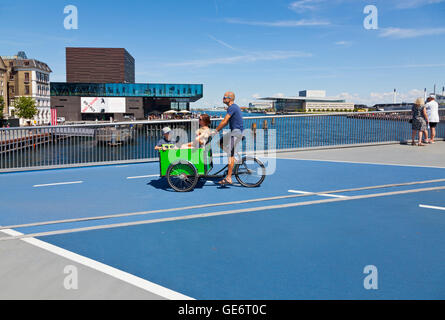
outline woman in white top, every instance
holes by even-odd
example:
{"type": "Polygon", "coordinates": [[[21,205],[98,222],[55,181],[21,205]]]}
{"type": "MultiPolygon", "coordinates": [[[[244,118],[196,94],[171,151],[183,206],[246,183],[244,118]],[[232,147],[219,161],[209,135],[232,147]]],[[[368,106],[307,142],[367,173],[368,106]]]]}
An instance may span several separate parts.
{"type": "Polygon", "coordinates": [[[435,140],[436,132],[436,127],[439,122],[440,122],[439,115],[439,110],[438,112],[439,107],[438,103],[435,101],[435,97],[436,96],[432,95],[428,97],[426,105],[425,105],[428,116],[429,121],[429,125],[431,132],[431,138],[428,143],[435,143],[434,138],[435,140]]]}
{"type": "Polygon", "coordinates": [[[200,148],[204,147],[207,143],[208,140],[211,135],[211,131],[209,127],[211,123],[210,117],[206,114],[202,114],[199,119],[199,123],[200,127],[196,132],[196,137],[194,141],[183,145],[182,146],[181,148],[185,149],[192,148],[200,148]]]}

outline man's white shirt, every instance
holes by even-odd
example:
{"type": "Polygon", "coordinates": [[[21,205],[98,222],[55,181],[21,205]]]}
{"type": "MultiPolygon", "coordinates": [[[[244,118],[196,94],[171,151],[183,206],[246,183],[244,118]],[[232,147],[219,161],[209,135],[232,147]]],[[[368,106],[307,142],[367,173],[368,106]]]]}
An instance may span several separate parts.
{"type": "Polygon", "coordinates": [[[433,100],[425,104],[429,122],[440,122],[439,117],[439,111],[438,113],[439,106],[437,102],[433,100]]]}

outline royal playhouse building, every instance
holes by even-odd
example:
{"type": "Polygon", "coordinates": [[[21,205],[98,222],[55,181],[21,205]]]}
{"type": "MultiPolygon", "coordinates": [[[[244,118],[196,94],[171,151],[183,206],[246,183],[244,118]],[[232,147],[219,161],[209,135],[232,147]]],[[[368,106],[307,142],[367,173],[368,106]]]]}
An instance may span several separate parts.
{"type": "Polygon", "coordinates": [[[77,121],[112,120],[121,121],[128,118],[139,120],[145,119],[151,114],[164,112],[168,110],[182,111],[186,110],[190,111],[190,103],[197,101],[203,97],[203,84],[170,84],[148,83],[135,83],[135,60],[124,48],[66,48],[66,76],[67,82],[51,82],[50,89],[52,114],[57,114],[58,118],[63,117],[67,121],[77,121]]]}

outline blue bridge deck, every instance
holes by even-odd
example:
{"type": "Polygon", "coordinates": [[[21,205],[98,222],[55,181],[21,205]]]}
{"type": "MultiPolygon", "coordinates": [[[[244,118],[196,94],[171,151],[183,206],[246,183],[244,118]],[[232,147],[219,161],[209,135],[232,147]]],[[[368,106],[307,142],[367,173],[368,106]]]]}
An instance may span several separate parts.
{"type": "Polygon", "coordinates": [[[194,299],[443,299],[445,295],[445,211],[445,166],[414,166],[304,160],[295,159],[265,159],[269,174],[260,188],[248,189],[235,185],[221,188],[212,181],[202,181],[192,193],[175,193],[159,175],[159,163],[153,163],[0,174],[1,204],[0,224],[6,233],[1,233],[0,248],[7,243],[31,237],[108,266],[194,299]],[[372,265],[378,270],[378,290],[365,290],[366,276],[365,267],[372,265]]]}

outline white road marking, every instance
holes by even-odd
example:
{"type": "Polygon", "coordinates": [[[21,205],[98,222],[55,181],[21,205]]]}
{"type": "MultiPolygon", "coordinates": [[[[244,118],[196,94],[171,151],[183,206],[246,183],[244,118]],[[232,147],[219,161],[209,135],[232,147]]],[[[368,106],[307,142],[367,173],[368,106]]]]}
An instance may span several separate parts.
{"type": "MultiPolygon", "coordinates": [[[[303,161],[326,162],[340,163],[355,164],[377,165],[382,166],[394,166],[403,167],[426,168],[432,168],[445,169],[445,167],[441,166],[434,166],[416,165],[404,164],[394,163],[390,163],[368,162],[351,161],[343,160],[339,160],[317,159],[295,158],[293,158],[285,157],[285,152],[283,152],[283,156],[274,156],[276,157],[263,156],[263,158],[281,159],[288,160],[303,161]]],[[[312,150],[315,151],[322,151],[321,149],[319,150],[312,150]]]]}
{"type": "Polygon", "coordinates": [[[127,177],[127,179],[138,179],[147,178],[156,177],[160,177],[160,176],[158,173],[157,175],[153,175],[139,176],[131,177],[127,177]]]}
{"type": "Polygon", "coordinates": [[[425,205],[419,204],[419,207],[424,208],[430,209],[441,210],[445,211],[445,207],[441,207],[435,206],[425,205]]]}
{"type": "Polygon", "coordinates": [[[312,205],[338,202],[345,201],[350,201],[362,199],[376,198],[397,195],[401,195],[413,193],[426,192],[441,190],[445,190],[445,186],[440,187],[420,188],[407,190],[373,194],[362,195],[331,199],[327,199],[293,203],[267,206],[221,211],[174,217],[155,219],[139,221],[95,226],[43,232],[27,234],[19,236],[5,237],[0,238],[0,241],[8,241],[26,238],[31,238],[65,234],[97,230],[109,229],[151,224],[185,220],[198,219],[219,216],[262,211],[312,205]]]}
{"type": "Polygon", "coordinates": [[[48,184],[34,185],[33,187],[37,188],[38,187],[43,187],[54,186],[65,185],[76,184],[80,184],[84,182],[82,181],[75,181],[73,182],[68,182],[56,183],[48,184]]]}
{"type": "Polygon", "coordinates": [[[347,196],[340,195],[326,194],[320,194],[312,192],[301,191],[297,190],[288,190],[289,193],[306,194],[311,194],[321,196],[327,197],[342,198],[347,198],[347,196]]]}
{"type": "MultiPolygon", "coordinates": [[[[285,199],[289,199],[321,194],[329,195],[328,194],[358,191],[381,189],[392,187],[409,186],[414,185],[435,183],[438,182],[444,182],[445,179],[440,179],[434,180],[419,181],[404,183],[391,184],[372,186],[354,188],[337,190],[328,190],[312,193],[298,194],[286,195],[263,198],[259,198],[227,202],[213,203],[189,206],[184,207],[153,210],[138,212],[125,213],[81,218],[48,221],[15,225],[5,226],[4,227],[0,226],[0,230],[5,229],[13,229],[25,227],[38,226],[86,221],[109,219],[132,216],[153,214],[154,213],[161,213],[185,210],[197,209],[238,204],[258,202],[285,199]]],[[[209,181],[207,183],[213,183],[215,182],[209,181]]]]}
{"type": "MultiPolygon", "coordinates": [[[[184,295],[146,280],[110,266],[88,258],[75,253],[34,238],[23,238],[22,241],[40,248],[62,257],[83,265],[101,272],[120,280],[159,296],[171,300],[195,300],[192,298],[184,295]]],[[[21,236],[24,234],[11,229],[7,229],[0,231],[10,236],[21,236]]]]}

